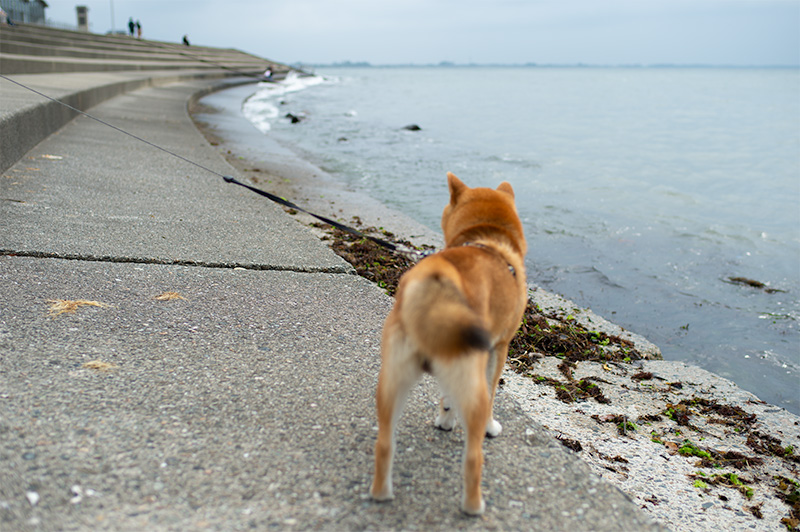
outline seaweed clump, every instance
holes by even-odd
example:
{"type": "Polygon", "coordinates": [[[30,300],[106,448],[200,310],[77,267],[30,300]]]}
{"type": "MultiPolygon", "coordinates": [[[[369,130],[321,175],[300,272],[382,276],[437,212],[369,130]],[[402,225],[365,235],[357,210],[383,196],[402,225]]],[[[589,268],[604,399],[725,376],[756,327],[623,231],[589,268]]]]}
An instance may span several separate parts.
{"type": "Polygon", "coordinates": [[[775,491],[777,497],[783,501],[789,508],[789,515],[780,520],[786,526],[788,530],[796,530],[800,525],[800,484],[795,480],[780,476],[773,477],[777,484],[775,491]]]}
{"type": "Polygon", "coordinates": [[[705,415],[709,423],[719,424],[729,426],[741,432],[748,432],[758,416],[747,412],[740,407],[718,403],[714,401],[698,397],[693,397],[689,400],[685,399],[676,404],[667,404],[663,414],[681,426],[686,426],[695,430],[699,430],[696,426],[692,425],[690,419],[698,413],[705,415]]]}
{"type": "MultiPolygon", "coordinates": [[[[698,474],[689,475],[690,478],[695,479],[695,486],[705,488],[709,485],[723,486],[735,489],[748,499],[753,497],[754,491],[750,484],[754,483],[755,479],[746,479],[734,473],[715,474],[710,476],[698,471],[698,474]]],[[[759,518],[760,510],[760,504],[751,509],[751,513],[759,518]]]]}
{"type": "Polygon", "coordinates": [[[519,330],[509,346],[509,366],[518,373],[529,377],[542,384],[550,385],[555,389],[557,397],[565,403],[580,401],[592,398],[601,403],[610,403],[596,382],[603,382],[596,378],[575,379],[573,374],[578,362],[588,361],[604,363],[629,363],[643,358],[634,347],[633,343],[621,337],[587,329],[578,323],[573,316],[562,317],[552,313],[547,315],[536,305],[529,301],[519,330]],[[541,356],[554,356],[562,360],[558,367],[566,380],[562,381],[538,375],[534,372],[534,366],[541,356]]]}
{"type": "Polygon", "coordinates": [[[760,465],[764,462],[761,458],[748,456],[736,451],[720,451],[709,448],[700,448],[690,440],[686,438],[676,452],[684,456],[694,456],[701,459],[696,463],[696,467],[713,468],[718,468],[730,466],[740,470],[760,465]]]}
{"type": "Polygon", "coordinates": [[[793,446],[783,446],[779,440],[773,436],[756,431],[748,435],[746,444],[756,452],[768,456],[773,456],[787,460],[796,463],[800,463],[800,457],[796,454],[793,446]]]}
{"type": "MultiPolygon", "coordinates": [[[[314,223],[313,226],[327,229],[329,236],[322,239],[332,239],[331,247],[335,253],[351,264],[359,275],[373,282],[385,290],[388,295],[394,296],[401,276],[415,264],[414,260],[406,255],[395,253],[366,238],[358,236],[330,226],[326,224],[314,223]]],[[[389,242],[417,250],[431,249],[430,246],[417,247],[406,240],[397,239],[394,234],[386,230],[373,227],[368,227],[361,230],[365,233],[379,234],[381,238],[389,242]]],[[[353,217],[352,221],[355,226],[359,227],[363,225],[359,217],[353,217]]]]}

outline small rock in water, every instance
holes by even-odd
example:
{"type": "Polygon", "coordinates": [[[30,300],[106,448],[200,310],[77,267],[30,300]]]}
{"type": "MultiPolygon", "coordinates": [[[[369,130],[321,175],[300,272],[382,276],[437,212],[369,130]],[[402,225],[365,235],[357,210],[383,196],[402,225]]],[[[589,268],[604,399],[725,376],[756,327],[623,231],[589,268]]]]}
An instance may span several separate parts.
{"type": "Polygon", "coordinates": [[[403,128],[404,130],[413,131],[419,131],[422,129],[419,125],[415,124],[411,124],[404,127],[403,128]]]}
{"type": "Polygon", "coordinates": [[[289,119],[291,123],[296,124],[294,123],[299,123],[304,118],[301,116],[295,115],[291,113],[286,113],[285,118],[289,119]]]}

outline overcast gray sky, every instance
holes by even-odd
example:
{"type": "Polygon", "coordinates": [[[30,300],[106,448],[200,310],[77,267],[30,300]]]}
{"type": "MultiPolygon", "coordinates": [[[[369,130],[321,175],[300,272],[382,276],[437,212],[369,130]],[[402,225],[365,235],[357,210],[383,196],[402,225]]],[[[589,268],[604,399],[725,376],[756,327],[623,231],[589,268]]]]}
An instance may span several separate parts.
{"type": "Polygon", "coordinates": [[[88,5],[92,32],[104,33],[112,27],[112,4],[115,29],[125,29],[129,16],[141,21],[145,38],[177,42],[186,33],[193,43],[224,47],[233,47],[281,62],[328,63],[349,60],[377,64],[458,62],[490,63],[681,64],[748,65],[800,65],[800,0],[220,0],[101,0],[75,1],[48,0],[47,17],[54,21],[75,23],[75,5],[88,5]]]}

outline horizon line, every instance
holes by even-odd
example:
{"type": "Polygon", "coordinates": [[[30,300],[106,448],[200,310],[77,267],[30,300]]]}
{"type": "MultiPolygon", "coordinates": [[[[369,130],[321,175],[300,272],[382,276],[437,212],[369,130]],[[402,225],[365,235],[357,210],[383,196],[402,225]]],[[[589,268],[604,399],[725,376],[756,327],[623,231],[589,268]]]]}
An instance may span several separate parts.
{"type": "Polygon", "coordinates": [[[373,63],[366,61],[348,61],[322,62],[306,62],[296,61],[289,64],[308,66],[317,68],[332,67],[369,68],[414,67],[450,67],[454,68],[473,67],[507,67],[530,68],[536,67],[543,68],[718,68],[745,69],[750,68],[755,69],[759,68],[770,69],[800,69],[800,64],[769,64],[765,65],[751,64],[682,63],[580,63],[538,63],[534,62],[516,63],[458,63],[450,61],[444,61],[428,63],[373,63]]]}

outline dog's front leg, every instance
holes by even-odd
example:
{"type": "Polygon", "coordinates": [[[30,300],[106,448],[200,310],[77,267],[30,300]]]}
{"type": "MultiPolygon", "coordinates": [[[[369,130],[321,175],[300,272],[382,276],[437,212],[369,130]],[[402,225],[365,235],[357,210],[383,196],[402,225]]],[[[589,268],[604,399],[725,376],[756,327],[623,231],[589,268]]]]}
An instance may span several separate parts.
{"type": "Polygon", "coordinates": [[[506,362],[509,345],[508,342],[501,342],[492,349],[490,351],[489,359],[487,364],[486,373],[487,384],[489,388],[490,395],[489,400],[490,413],[486,428],[486,435],[492,438],[499,436],[502,431],[502,425],[494,418],[493,411],[497,387],[506,362]]]}

